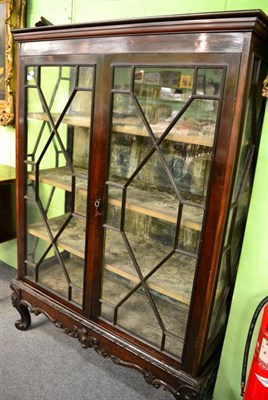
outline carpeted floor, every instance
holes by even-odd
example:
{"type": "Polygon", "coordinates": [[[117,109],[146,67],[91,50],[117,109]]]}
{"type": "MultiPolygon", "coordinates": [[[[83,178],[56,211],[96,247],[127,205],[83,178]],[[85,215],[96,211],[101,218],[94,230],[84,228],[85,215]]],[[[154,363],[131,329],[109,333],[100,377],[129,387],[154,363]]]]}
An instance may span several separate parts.
{"type": "Polygon", "coordinates": [[[14,327],[14,323],[19,317],[17,310],[13,308],[10,299],[9,281],[15,276],[16,271],[0,262],[0,400],[7,400],[107,400],[137,400],[152,399],[170,400],[174,397],[166,392],[148,386],[141,375],[136,371],[118,366],[104,360],[92,350],[83,350],[78,341],[69,337],[58,330],[44,316],[32,317],[32,324],[28,331],[23,332],[19,331],[14,327]]]}
{"type": "Polygon", "coordinates": [[[123,400],[142,400],[146,399],[155,400],[170,400],[175,398],[169,393],[165,392],[161,389],[157,390],[147,385],[141,374],[136,371],[115,365],[103,359],[91,349],[86,350],[82,349],[78,341],[69,337],[58,330],[42,315],[36,317],[32,315],[32,326],[25,332],[19,331],[14,327],[14,323],[19,317],[17,310],[13,308],[10,299],[9,281],[15,276],[16,271],[0,261],[0,400],[123,400]]]}

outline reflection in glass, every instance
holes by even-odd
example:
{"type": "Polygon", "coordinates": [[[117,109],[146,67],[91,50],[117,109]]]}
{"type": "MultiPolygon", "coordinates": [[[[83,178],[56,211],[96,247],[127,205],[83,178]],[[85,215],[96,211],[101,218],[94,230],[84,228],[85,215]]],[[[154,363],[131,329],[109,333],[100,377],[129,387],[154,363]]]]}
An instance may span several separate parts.
{"type": "Polygon", "coordinates": [[[219,96],[221,89],[222,84],[223,70],[219,68],[214,69],[206,68],[199,68],[198,71],[197,79],[196,92],[197,94],[219,96]]]}
{"type": "Polygon", "coordinates": [[[114,89],[121,90],[125,90],[130,89],[131,77],[131,72],[132,74],[131,68],[127,67],[119,67],[114,69],[114,74],[113,85],[114,89]]]}
{"type": "Polygon", "coordinates": [[[135,69],[135,81],[134,92],[149,125],[156,135],[159,129],[163,132],[175,116],[183,107],[186,101],[190,98],[192,91],[194,69],[166,68],[145,68],[143,69],[135,69]],[[142,79],[136,79],[137,76],[142,79]]]}

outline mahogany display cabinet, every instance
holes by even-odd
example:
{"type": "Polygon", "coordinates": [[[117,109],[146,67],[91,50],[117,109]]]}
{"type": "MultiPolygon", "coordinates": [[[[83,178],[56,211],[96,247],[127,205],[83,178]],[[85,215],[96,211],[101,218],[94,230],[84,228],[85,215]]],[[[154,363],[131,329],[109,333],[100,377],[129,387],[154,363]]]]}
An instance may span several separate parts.
{"type": "Polygon", "coordinates": [[[157,388],[163,387],[178,399],[203,399],[214,378],[224,335],[248,209],[265,101],[262,95],[263,84],[268,68],[268,40],[267,17],[260,11],[199,14],[22,29],[12,31],[19,50],[17,120],[17,204],[18,278],[11,283],[13,304],[22,316],[16,323],[17,329],[26,330],[31,324],[30,314],[44,313],[54,325],[67,334],[79,340],[84,348],[93,348],[102,356],[117,364],[136,369],[142,373],[147,383],[157,388]]]}

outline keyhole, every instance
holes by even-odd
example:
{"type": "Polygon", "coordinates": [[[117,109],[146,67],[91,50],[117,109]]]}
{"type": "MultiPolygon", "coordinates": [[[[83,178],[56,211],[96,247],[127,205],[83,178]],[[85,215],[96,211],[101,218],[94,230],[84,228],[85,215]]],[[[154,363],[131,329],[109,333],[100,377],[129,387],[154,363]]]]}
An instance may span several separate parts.
{"type": "Polygon", "coordinates": [[[101,215],[102,214],[98,211],[100,207],[101,201],[100,199],[96,199],[94,203],[95,209],[95,216],[101,215]]]}

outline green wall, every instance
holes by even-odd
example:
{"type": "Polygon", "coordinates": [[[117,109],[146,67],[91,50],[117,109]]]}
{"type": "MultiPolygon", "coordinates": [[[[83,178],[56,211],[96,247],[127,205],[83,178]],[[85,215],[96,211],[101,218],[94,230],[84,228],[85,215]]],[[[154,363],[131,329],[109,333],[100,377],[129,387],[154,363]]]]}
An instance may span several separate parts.
{"type": "MultiPolygon", "coordinates": [[[[263,131],[252,198],[243,249],[237,279],[227,331],[214,394],[214,400],[240,400],[240,382],[241,366],[244,344],[250,320],[257,304],[268,292],[268,253],[267,249],[268,235],[268,151],[268,111],[267,109],[263,131]]],[[[27,0],[27,26],[33,26],[43,16],[55,24],[60,24],[111,19],[187,13],[213,11],[252,9],[261,9],[268,14],[268,0],[194,0],[187,2],[183,0],[137,0],[133,1],[125,0],[52,0],[41,1],[27,0]]],[[[0,163],[15,166],[15,132],[13,128],[0,127],[0,163]]],[[[0,245],[0,258],[11,265],[16,267],[16,240],[0,245]]]]}

